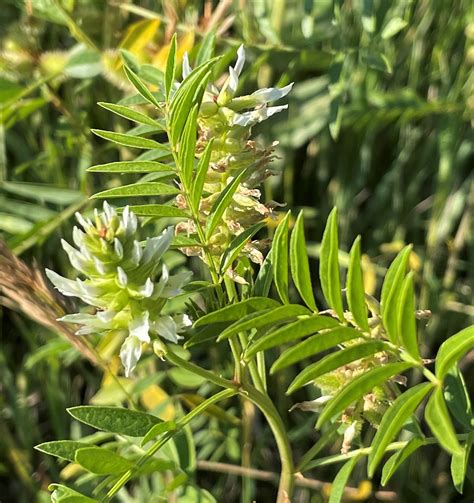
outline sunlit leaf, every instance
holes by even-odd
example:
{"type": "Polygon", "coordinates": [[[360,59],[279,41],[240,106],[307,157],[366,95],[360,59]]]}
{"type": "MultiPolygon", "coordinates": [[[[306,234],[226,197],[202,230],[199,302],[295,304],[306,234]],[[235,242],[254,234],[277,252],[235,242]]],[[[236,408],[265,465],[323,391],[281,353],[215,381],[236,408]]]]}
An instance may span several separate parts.
{"type": "Polygon", "coordinates": [[[35,449],[44,453],[63,459],[73,462],[75,462],[75,454],[77,450],[86,447],[90,447],[90,444],[83,442],[74,441],[70,440],[57,440],[59,441],[54,441],[42,443],[36,446],[35,445],[35,449]]]}
{"type": "Polygon", "coordinates": [[[221,271],[224,272],[227,270],[238,257],[242,250],[251,239],[259,230],[265,226],[265,223],[257,223],[246,229],[240,234],[234,238],[233,238],[225,252],[222,257],[221,264],[221,271]]]}
{"type": "Polygon", "coordinates": [[[381,299],[382,319],[389,338],[394,343],[398,343],[397,308],[397,303],[400,296],[401,290],[406,273],[408,262],[412,247],[408,245],[399,253],[390,266],[387,272],[382,286],[381,299]]]}
{"type": "Polygon", "coordinates": [[[128,66],[124,66],[124,70],[127,77],[136,89],[140,95],[150,103],[154,105],[159,108],[161,106],[160,103],[152,93],[146,85],[128,66]]]}
{"type": "Polygon", "coordinates": [[[113,142],[124,146],[137,148],[144,149],[160,149],[166,151],[169,149],[166,146],[155,141],[150,139],[126,134],[94,129],[90,130],[98,136],[113,142]]]}
{"type": "Polygon", "coordinates": [[[179,147],[178,153],[181,165],[181,178],[186,188],[190,188],[193,175],[197,135],[197,118],[199,106],[197,103],[190,112],[186,121],[179,147]]]}
{"type": "Polygon", "coordinates": [[[186,218],[190,218],[186,211],[181,209],[174,206],[154,204],[149,204],[147,205],[135,205],[129,206],[129,209],[139,216],[160,217],[167,217],[186,218]]]}
{"type": "Polygon", "coordinates": [[[449,370],[466,352],[474,347],[474,325],[462,330],[458,333],[448,338],[439,348],[436,358],[436,374],[439,379],[443,380],[449,370]]]}
{"type": "Polygon", "coordinates": [[[207,144],[204,150],[199,159],[196,170],[196,174],[193,182],[191,188],[191,197],[193,208],[197,211],[199,208],[199,203],[202,196],[203,189],[206,177],[208,170],[213,147],[214,139],[211,139],[207,144]]]}
{"type": "Polygon", "coordinates": [[[170,93],[175,76],[176,68],[176,55],[177,37],[175,33],[171,40],[170,47],[166,64],[165,77],[165,90],[167,99],[169,99],[170,93]]]}
{"type": "Polygon", "coordinates": [[[325,374],[341,367],[345,365],[360,359],[388,349],[386,344],[382,341],[375,340],[364,343],[352,345],[345,349],[339,350],[304,368],[296,377],[290,385],[287,392],[289,394],[303,386],[312,382],[319,377],[325,374]]]}
{"type": "Polygon", "coordinates": [[[225,307],[205,315],[197,320],[194,324],[195,328],[211,323],[228,322],[237,320],[250,313],[280,306],[278,302],[272,299],[265,297],[254,297],[225,307]]]}
{"type": "Polygon", "coordinates": [[[138,123],[143,124],[149,125],[157,128],[163,130],[163,126],[159,123],[153,119],[142,113],[137,111],[132,108],[126,106],[103,102],[97,103],[102,107],[118,115],[138,123]]]}
{"type": "Polygon", "coordinates": [[[335,207],[331,212],[328,218],[321,243],[320,258],[320,266],[319,270],[320,274],[321,286],[327,303],[337,314],[340,320],[344,320],[340,278],[340,273],[338,257],[338,251],[339,245],[337,223],[337,210],[335,207]]]}
{"type": "Polygon", "coordinates": [[[138,161],[126,161],[114,162],[92,166],[86,170],[90,172],[119,173],[142,173],[165,172],[169,172],[174,171],[174,166],[153,161],[138,161]]]}
{"type": "Polygon", "coordinates": [[[164,421],[164,422],[154,425],[146,434],[143,438],[141,442],[142,446],[149,442],[149,441],[166,432],[173,431],[177,429],[177,425],[175,421],[164,421]]]}
{"type": "Polygon", "coordinates": [[[433,383],[421,383],[411,388],[399,396],[391,405],[387,410],[384,415],[371,445],[372,449],[369,455],[368,462],[368,476],[372,477],[385,452],[385,450],[389,444],[396,436],[427,394],[433,387],[433,383]]]}
{"type": "Polygon", "coordinates": [[[271,309],[267,309],[262,312],[251,313],[240,319],[225,329],[219,336],[218,341],[225,339],[244,331],[265,327],[269,325],[295,318],[296,317],[302,315],[308,315],[309,313],[308,309],[299,305],[292,304],[290,305],[281,306],[271,309]]]}
{"type": "Polygon", "coordinates": [[[361,456],[355,456],[347,461],[338,472],[331,486],[330,496],[329,499],[329,503],[339,503],[342,501],[344,494],[344,489],[355,466],[359,460],[361,456]]]}
{"type": "Polygon", "coordinates": [[[401,344],[407,351],[412,356],[417,359],[420,359],[418,347],[415,311],[414,277],[414,272],[410,272],[405,278],[402,284],[397,308],[398,310],[397,318],[398,326],[398,337],[401,344]]]}
{"type": "Polygon", "coordinates": [[[291,216],[291,212],[287,212],[284,218],[282,219],[277,228],[273,239],[272,250],[272,261],[274,282],[279,296],[283,303],[289,303],[288,290],[288,279],[289,253],[288,248],[289,238],[288,234],[289,224],[289,220],[291,216]]]}
{"type": "Polygon", "coordinates": [[[382,471],[382,481],[381,479],[382,486],[385,486],[393,475],[398,469],[400,465],[420,447],[424,445],[424,439],[417,437],[415,437],[410,439],[406,445],[401,449],[390,457],[385,464],[382,471]]]}
{"type": "Polygon", "coordinates": [[[358,236],[354,242],[350,252],[350,259],[346,285],[347,289],[347,300],[350,311],[353,316],[356,323],[362,330],[369,332],[370,330],[368,320],[367,306],[365,300],[365,293],[362,269],[361,265],[360,236],[358,236]]]}
{"type": "Polygon", "coordinates": [[[300,212],[296,220],[295,225],[292,231],[290,241],[290,263],[293,280],[298,291],[307,306],[315,312],[317,312],[317,309],[314,297],[305,238],[304,233],[304,229],[303,212],[300,212]]]}
{"type": "Polygon", "coordinates": [[[100,198],[110,198],[133,197],[149,196],[168,195],[174,195],[180,192],[178,188],[159,182],[148,182],[144,183],[140,183],[132,184],[110,189],[100,192],[90,197],[95,199],[100,198]]]}
{"type": "Polygon", "coordinates": [[[462,453],[456,454],[452,456],[450,467],[451,475],[454,485],[457,491],[461,494],[463,494],[463,488],[466,475],[468,467],[468,463],[470,454],[474,440],[474,434],[472,431],[466,441],[466,443],[463,447],[462,453]]]}
{"type": "Polygon", "coordinates": [[[141,412],[117,407],[93,406],[77,406],[67,409],[70,415],[76,419],[88,425],[100,430],[136,437],[144,436],[153,425],[163,422],[155,416],[141,412]]]}
{"type": "MultiPolygon", "coordinates": [[[[290,342],[300,339],[306,336],[311,335],[321,330],[337,327],[339,325],[337,321],[327,316],[314,315],[309,317],[307,316],[282,327],[270,331],[252,342],[245,353],[245,358],[250,358],[258,352],[290,342]]],[[[291,304],[286,306],[288,309],[295,305],[291,304]]],[[[309,313],[300,313],[304,315],[309,313]]]]}
{"type": "Polygon", "coordinates": [[[80,449],[76,452],[75,461],[90,472],[99,475],[107,475],[112,474],[117,475],[123,473],[133,467],[133,463],[120,455],[108,449],[94,446],[80,449]]]}
{"type": "MultiPolygon", "coordinates": [[[[346,341],[361,337],[361,332],[349,327],[337,327],[320,334],[315,335],[292,347],[283,352],[273,365],[271,369],[272,373],[287,367],[292,364],[335,346],[346,341]]],[[[302,329],[311,329],[311,325],[323,322],[324,317],[322,321],[316,321],[319,317],[313,319],[303,320],[299,323],[302,329]]]]}
{"type": "Polygon", "coordinates": [[[224,189],[219,195],[212,207],[206,223],[206,235],[208,239],[217,227],[224,213],[229,206],[236,191],[245,173],[245,170],[239,173],[224,189]]]}
{"type": "Polygon", "coordinates": [[[442,388],[439,385],[432,394],[429,399],[425,410],[425,418],[431,430],[441,446],[452,455],[461,455],[463,451],[461,446],[457,438],[447,407],[443,394],[442,388]]]}

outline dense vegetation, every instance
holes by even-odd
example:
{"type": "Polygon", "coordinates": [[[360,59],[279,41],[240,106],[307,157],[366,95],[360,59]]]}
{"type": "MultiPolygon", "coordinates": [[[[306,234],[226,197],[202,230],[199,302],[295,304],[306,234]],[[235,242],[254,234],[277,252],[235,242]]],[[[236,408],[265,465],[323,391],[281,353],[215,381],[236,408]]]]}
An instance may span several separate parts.
{"type": "MultiPolygon", "coordinates": [[[[76,464],[61,464],[33,447],[49,440],[70,439],[116,445],[110,435],[80,426],[65,409],[83,404],[128,406],[153,414],[185,430],[166,446],[158,475],[142,477],[120,493],[123,501],[212,501],[206,490],[219,501],[274,501],[280,468],[272,433],[253,402],[221,392],[222,405],[213,405],[188,425],[183,417],[216,392],[209,375],[194,375],[184,362],[192,352],[192,361],[229,380],[238,378],[227,343],[213,343],[219,332],[210,335],[202,312],[220,308],[223,300],[195,281],[193,299],[174,298],[172,312],[183,312],[191,301],[193,319],[203,318],[185,338],[188,350],[166,357],[166,349],[155,348],[167,363],[146,350],[131,378],[124,377],[119,357],[121,340],[116,337],[75,337],[75,327],[55,320],[83,306],[56,294],[42,274],[45,268],[74,277],[59,241],[72,241],[72,217],[77,210],[89,217],[96,202],[89,197],[101,192],[118,206],[164,201],[146,198],[127,199],[122,185],[139,181],[137,173],[122,175],[125,167],[109,168],[117,161],[133,163],[140,153],[127,140],[104,131],[166,141],[165,129],[173,146],[173,133],[143,105],[143,84],[154,92],[150,99],[168,100],[163,80],[176,31],[176,80],[182,81],[181,66],[187,52],[193,68],[206,63],[214,52],[223,57],[208,67],[219,87],[227,85],[224,74],[244,43],[247,61],[239,80],[238,96],[272,86],[280,89],[295,82],[286,99],[289,107],[252,129],[252,136],[267,146],[278,140],[270,167],[276,175],[265,181],[263,200],[277,202],[265,229],[252,220],[248,238],[273,236],[279,270],[287,268],[286,276],[275,275],[270,297],[294,304],[301,297],[310,309],[331,307],[341,322],[338,295],[330,285],[340,267],[354,321],[364,331],[364,310],[353,296],[360,242],[348,253],[357,235],[362,235],[361,278],[369,299],[389,297],[388,288],[380,290],[390,264],[402,264],[412,270],[397,292],[409,301],[412,287],[417,292],[417,337],[428,374],[441,343],[472,323],[472,236],[469,232],[473,201],[472,159],[474,24],[470,2],[295,1],[229,2],[175,1],[156,6],[154,2],[109,2],[37,0],[29,2],[7,1],[1,11],[0,86],[0,302],[2,306],[0,362],[0,499],[7,501],[50,500],[49,483],[59,481],[90,495],[97,483],[76,464]],[[261,469],[253,476],[242,477],[236,467],[261,469]],[[294,266],[304,262],[305,250],[310,259],[308,271],[294,266]],[[178,463],[182,472],[172,475],[171,463],[178,463]],[[326,221],[334,205],[339,211],[332,213],[321,244],[326,221]]],[[[398,498],[402,501],[472,501],[474,487],[469,466],[462,496],[461,468],[450,470],[450,456],[431,441],[413,453],[382,489],[389,467],[369,481],[364,463],[342,465],[341,440],[345,431],[326,424],[322,437],[309,401],[319,396],[317,387],[300,387],[295,378],[310,360],[291,360],[291,350],[260,342],[257,350],[249,346],[248,356],[269,348],[268,367],[276,361],[274,374],[268,377],[268,392],[289,436],[302,478],[296,487],[294,502],[323,501],[340,467],[338,488],[353,471],[345,496],[353,500],[398,498]],[[292,395],[285,394],[292,381],[292,395]]],[[[472,444],[472,413],[469,402],[473,378],[471,332],[461,332],[466,355],[459,363],[468,391],[457,367],[451,368],[444,395],[461,440],[472,444]]],[[[191,268],[195,280],[209,280],[206,264],[177,250],[196,242],[170,242],[164,261],[174,275],[191,268]]],[[[182,216],[176,210],[134,208],[143,218],[141,238],[156,236],[182,216]]],[[[399,439],[403,443],[414,433],[437,434],[428,406],[415,413],[399,439]]],[[[365,417],[346,447],[370,446],[379,418],[365,417]]],[[[209,249],[230,264],[239,257],[238,242],[215,243],[209,249]]],[[[413,371],[407,389],[421,399],[430,390],[413,371]]],[[[174,178],[164,170],[143,175],[140,182],[167,183],[174,178]]],[[[237,283],[259,268],[244,261],[232,273],[237,283]]],[[[249,294],[232,283],[223,296],[230,302],[249,294]]],[[[154,143],[142,144],[155,154],[142,154],[142,161],[160,160],[154,143]]],[[[269,249],[257,244],[247,253],[258,261],[269,249]]],[[[282,306],[260,302],[265,316],[282,306]]],[[[418,357],[418,346],[403,340],[408,352],[418,357]]],[[[303,314],[299,307],[284,319],[285,323],[303,314]]],[[[222,339],[232,338],[225,323],[220,328],[222,339]]],[[[390,341],[391,320],[381,313],[390,341]]],[[[443,447],[452,453],[458,448],[448,439],[443,447]]],[[[217,220],[210,223],[213,232],[223,226],[217,220]]],[[[266,297],[265,287],[251,288],[266,297]]],[[[79,409],[71,415],[84,420],[79,409]]],[[[320,378],[319,389],[329,388],[320,378]]]]}

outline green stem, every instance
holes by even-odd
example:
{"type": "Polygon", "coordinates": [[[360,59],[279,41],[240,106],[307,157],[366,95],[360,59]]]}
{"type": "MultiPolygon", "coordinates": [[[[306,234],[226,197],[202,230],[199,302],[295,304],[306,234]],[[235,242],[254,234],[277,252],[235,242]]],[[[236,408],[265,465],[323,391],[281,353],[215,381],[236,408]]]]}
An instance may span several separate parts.
{"type": "MultiPolygon", "coordinates": [[[[254,384],[258,390],[265,393],[266,392],[265,379],[259,372],[259,368],[258,367],[252,358],[248,363],[248,367],[254,384]]],[[[224,281],[229,299],[237,301],[238,300],[237,293],[235,286],[233,282],[230,278],[224,278],[224,281]]],[[[248,344],[248,339],[245,333],[239,333],[239,337],[242,348],[246,348],[248,344]]],[[[236,344],[234,335],[229,339],[232,349],[232,345],[236,344]]],[[[238,361],[239,367],[241,364],[241,352],[236,360],[236,365],[238,361]]],[[[235,360],[235,354],[234,357],[235,360]]]]}
{"type": "Polygon", "coordinates": [[[277,499],[276,503],[285,503],[291,496],[294,483],[294,466],[291,448],[284,424],[282,420],[269,397],[259,391],[253,386],[247,384],[243,384],[238,387],[233,382],[215,375],[215,374],[181,358],[171,351],[168,350],[164,357],[173,364],[203,377],[217,385],[232,390],[236,391],[251,401],[258,407],[265,417],[273,433],[279,453],[281,461],[281,473],[277,499]]]}
{"type": "MultiPolygon", "coordinates": [[[[305,470],[309,470],[317,467],[324,466],[347,461],[349,459],[359,455],[368,455],[372,452],[372,447],[361,448],[356,449],[345,454],[334,455],[319,459],[310,463],[306,463],[305,470]]],[[[389,444],[385,450],[385,452],[398,451],[407,445],[409,441],[397,441],[389,444]]],[[[428,445],[439,444],[439,441],[433,437],[423,439],[423,445],[428,445]]],[[[456,437],[460,440],[466,440],[469,434],[457,434],[456,437]]]]}
{"type": "Polygon", "coordinates": [[[177,424],[177,428],[175,430],[167,432],[153,444],[139,460],[135,463],[134,467],[127,471],[122,476],[114,485],[103,499],[103,503],[109,501],[133,476],[139,468],[143,466],[145,462],[149,459],[175,435],[177,431],[183,428],[193,419],[200,414],[207,408],[217,402],[231,397],[237,393],[236,390],[230,389],[226,389],[209,398],[196,407],[182,418],[177,424]]]}

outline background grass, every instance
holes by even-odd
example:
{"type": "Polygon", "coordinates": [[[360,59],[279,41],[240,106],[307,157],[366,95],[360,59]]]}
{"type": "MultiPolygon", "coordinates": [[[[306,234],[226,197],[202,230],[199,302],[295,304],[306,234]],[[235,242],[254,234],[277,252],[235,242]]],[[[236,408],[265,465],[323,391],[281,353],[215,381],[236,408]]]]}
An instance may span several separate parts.
{"type": "MultiPolygon", "coordinates": [[[[270,0],[205,2],[192,0],[111,2],[84,0],[4,0],[0,12],[0,235],[6,244],[0,254],[1,351],[0,355],[0,501],[48,501],[47,483],[60,478],[57,462],[33,450],[34,445],[46,440],[78,436],[64,409],[88,401],[99,392],[100,403],[117,403],[124,397],[104,379],[84,355],[88,348],[72,348],[67,334],[52,321],[60,307],[30,270],[36,264],[67,273],[64,253],[58,253],[60,237],[69,238],[74,211],[91,208],[88,194],[123,182],[117,178],[86,175],[87,166],[135,157],[136,153],[124,148],[117,149],[90,134],[90,128],[128,131],[132,125],[96,106],[98,101],[115,102],[131,92],[120,67],[120,47],[141,61],[163,69],[171,33],[178,30],[180,55],[186,50],[195,56],[205,34],[215,30],[217,50],[231,60],[239,43],[245,43],[248,59],[241,91],[295,81],[288,113],[276,116],[256,132],[268,142],[278,139],[276,169],[282,174],[266,184],[266,200],[273,199],[296,211],[304,208],[312,267],[316,272],[321,232],[331,207],[338,205],[341,225],[341,248],[345,250],[357,234],[363,235],[365,279],[369,292],[377,292],[386,266],[404,243],[415,243],[411,261],[417,275],[420,309],[432,309],[433,317],[420,329],[424,357],[433,357],[442,340],[473,321],[471,274],[474,250],[469,218],[474,204],[472,119],[473,115],[474,14],[471,1],[270,0]],[[28,265],[23,271],[8,249],[28,265]]],[[[447,455],[426,449],[404,466],[390,484],[402,501],[472,501],[473,485],[468,481],[464,500],[451,489],[447,455]]],[[[231,420],[222,425],[216,418],[195,425],[197,458],[236,463],[241,456],[237,429],[231,420]]],[[[184,377],[156,371],[155,363],[145,361],[144,368],[156,378],[138,381],[133,391],[146,409],[177,414],[184,401],[167,398],[184,377]]],[[[301,456],[317,438],[311,414],[287,412],[289,405],[282,391],[292,375],[275,384],[275,402],[285,417],[301,456]]],[[[198,483],[230,501],[238,501],[239,479],[202,473],[198,483]]],[[[252,465],[262,468],[274,465],[269,431],[263,430],[252,439],[252,465]]],[[[225,355],[215,348],[200,355],[206,366],[220,366],[225,355]]],[[[153,501],[144,482],[130,496],[132,501],[153,501]]],[[[300,490],[295,501],[322,501],[322,493],[300,490]]],[[[330,466],[311,473],[316,479],[333,480],[336,467],[330,466]]],[[[472,353],[463,362],[467,383],[473,383],[472,353]]],[[[265,502],[267,485],[247,488],[265,502]]],[[[203,391],[203,382],[185,382],[190,394],[203,391]]],[[[104,359],[111,351],[112,343],[99,348],[104,359]]],[[[174,254],[169,259],[178,266],[184,259],[174,254]]],[[[363,471],[355,474],[354,483],[364,479],[363,471]]],[[[61,477],[66,479],[74,474],[63,471],[61,477]]],[[[256,417],[256,428],[264,428],[256,417]]]]}

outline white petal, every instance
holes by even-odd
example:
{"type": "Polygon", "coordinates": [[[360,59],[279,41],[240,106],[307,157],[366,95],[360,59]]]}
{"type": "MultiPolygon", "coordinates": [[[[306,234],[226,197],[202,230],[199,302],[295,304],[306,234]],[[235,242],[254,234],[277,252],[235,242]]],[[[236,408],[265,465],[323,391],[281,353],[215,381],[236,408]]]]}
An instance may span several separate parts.
{"type": "Polygon", "coordinates": [[[237,53],[237,59],[236,63],[234,67],[235,72],[238,77],[241,73],[245,62],[245,50],[243,44],[238,48],[237,53]]]}
{"type": "Polygon", "coordinates": [[[325,396],[322,396],[314,400],[310,401],[306,401],[293,405],[290,410],[291,411],[295,409],[299,409],[305,411],[320,411],[325,404],[332,398],[329,394],[325,396]]]}
{"type": "Polygon", "coordinates": [[[188,315],[186,314],[179,314],[181,315],[177,315],[173,316],[173,318],[177,328],[177,333],[181,332],[187,328],[192,326],[192,321],[188,315]]]}
{"type": "Polygon", "coordinates": [[[105,323],[109,323],[113,319],[116,314],[116,312],[112,310],[107,310],[103,311],[97,311],[96,316],[101,322],[105,323]]]}
{"type": "Polygon", "coordinates": [[[125,272],[122,268],[123,267],[118,266],[117,269],[117,282],[120,287],[124,288],[126,287],[128,282],[128,278],[125,272]]]}
{"type": "Polygon", "coordinates": [[[263,121],[275,114],[280,112],[288,108],[288,105],[283,105],[281,106],[267,107],[263,107],[252,111],[241,114],[235,114],[233,124],[245,127],[251,126],[255,124],[263,121]]]}
{"type": "Polygon", "coordinates": [[[177,343],[178,341],[177,328],[175,323],[173,319],[169,316],[162,316],[153,323],[153,330],[156,331],[159,336],[171,342],[177,343]]]}
{"type": "Polygon", "coordinates": [[[143,252],[142,253],[142,248],[140,244],[136,239],[133,243],[132,258],[132,262],[136,265],[138,265],[141,259],[143,252]]]}
{"type": "Polygon", "coordinates": [[[119,259],[122,259],[124,254],[123,247],[121,243],[118,238],[114,238],[114,250],[119,259]]]}
{"type": "Polygon", "coordinates": [[[124,229],[128,229],[127,228],[129,224],[130,210],[128,205],[123,209],[122,216],[122,222],[124,229]]]}
{"type": "Polygon", "coordinates": [[[131,373],[135,368],[140,358],[142,352],[141,347],[141,343],[139,339],[133,335],[129,335],[125,340],[121,347],[120,352],[120,356],[125,372],[125,376],[129,377],[131,373]]]}
{"type": "Polygon", "coordinates": [[[233,68],[229,66],[229,75],[228,88],[231,92],[233,96],[234,95],[237,89],[239,79],[237,74],[233,68]]]}
{"type": "Polygon", "coordinates": [[[170,226],[163,232],[161,236],[152,238],[147,240],[143,254],[143,263],[145,264],[151,261],[158,261],[165,252],[166,252],[170,245],[174,234],[174,229],[170,226]]]}
{"type": "Polygon", "coordinates": [[[74,296],[81,297],[81,291],[75,281],[65,278],[61,276],[52,270],[46,269],[45,271],[48,278],[54,285],[63,295],[70,296],[74,296]]]}
{"type": "Polygon", "coordinates": [[[136,233],[138,226],[138,219],[136,215],[132,212],[130,212],[130,216],[128,228],[127,229],[129,233],[129,235],[132,235],[136,233]]]}
{"type": "Polygon", "coordinates": [[[188,54],[186,51],[183,56],[182,67],[182,76],[184,80],[192,71],[192,69],[189,63],[189,59],[188,54]]]}
{"type": "Polygon", "coordinates": [[[105,264],[102,263],[97,257],[93,257],[95,267],[98,273],[102,275],[105,275],[107,271],[106,270],[105,264]]]}
{"type": "Polygon", "coordinates": [[[87,268],[88,264],[86,258],[82,254],[62,238],[61,243],[63,248],[66,252],[70,261],[71,265],[77,270],[87,275],[87,268]]]}
{"type": "Polygon", "coordinates": [[[86,235],[85,233],[80,230],[77,226],[74,226],[73,229],[72,235],[74,244],[79,248],[81,248],[84,244],[84,239],[86,235]]]}
{"type": "Polygon", "coordinates": [[[135,337],[144,342],[150,342],[149,331],[150,326],[149,323],[149,315],[148,311],[144,311],[139,317],[133,319],[129,322],[128,327],[130,335],[135,337]]]}
{"type": "Polygon", "coordinates": [[[109,225],[113,217],[117,215],[116,214],[113,208],[109,205],[107,201],[104,201],[103,207],[104,213],[106,217],[106,224],[109,225]]]}
{"type": "Polygon", "coordinates": [[[77,213],[76,211],[75,216],[78,222],[86,231],[91,228],[93,227],[92,221],[89,219],[85,219],[78,211],[77,213]]]}
{"type": "Polygon", "coordinates": [[[173,297],[182,293],[182,286],[188,282],[192,276],[192,271],[184,271],[169,277],[166,285],[160,295],[161,297],[169,298],[173,297]]]}
{"type": "Polygon", "coordinates": [[[148,298],[152,296],[154,289],[154,285],[151,279],[152,278],[148,278],[144,286],[139,289],[138,292],[142,297],[148,298]]]}
{"type": "Polygon", "coordinates": [[[291,83],[286,86],[282,88],[263,88],[256,91],[252,93],[251,97],[257,98],[260,103],[265,103],[278,100],[285,96],[290,92],[292,88],[294,83],[291,83]]]}

